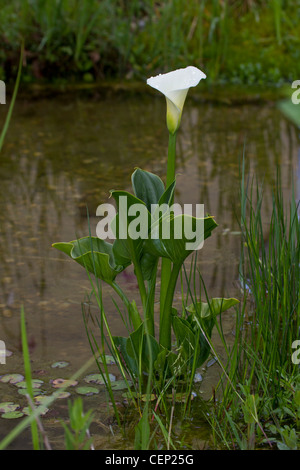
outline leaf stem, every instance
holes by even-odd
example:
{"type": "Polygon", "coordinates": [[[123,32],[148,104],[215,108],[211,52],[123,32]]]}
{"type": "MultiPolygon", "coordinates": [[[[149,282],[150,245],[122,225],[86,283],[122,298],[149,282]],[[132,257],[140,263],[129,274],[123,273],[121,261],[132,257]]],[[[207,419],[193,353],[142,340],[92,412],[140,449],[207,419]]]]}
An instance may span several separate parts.
{"type": "Polygon", "coordinates": [[[177,264],[174,264],[171,273],[167,289],[164,305],[163,314],[161,319],[160,332],[160,344],[168,350],[171,351],[171,323],[172,323],[171,319],[172,307],[175,289],[181,266],[181,263],[177,264]]]}
{"type": "MultiPolygon", "coordinates": [[[[160,330],[162,327],[162,320],[164,309],[164,304],[170,278],[171,270],[171,262],[168,258],[163,258],[161,268],[161,278],[160,301],[160,330]]],[[[177,133],[173,134],[169,133],[168,156],[167,168],[166,185],[167,188],[172,184],[175,178],[176,151],[176,141],[177,133]]],[[[174,196],[173,195],[170,201],[170,205],[172,205],[174,200],[174,196]]]]}

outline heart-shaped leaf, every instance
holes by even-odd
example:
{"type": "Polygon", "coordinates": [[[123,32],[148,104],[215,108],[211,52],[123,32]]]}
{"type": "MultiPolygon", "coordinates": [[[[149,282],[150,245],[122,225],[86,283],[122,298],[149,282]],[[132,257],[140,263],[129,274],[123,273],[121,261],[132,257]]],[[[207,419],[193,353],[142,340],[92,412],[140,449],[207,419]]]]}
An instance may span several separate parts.
{"type": "Polygon", "coordinates": [[[156,224],[152,224],[152,229],[151,236],[145,243],[145,249],[155,256],[169,258],[173,263],[182,264],[187,256],[195,250],[188,248],[189,244],[193,244],[189,234],[188,239],[185,228],[189,227],[189,232],[195,233],[195,239],[198,235],[197,245],[199,245],[210,236],[212,231],[218,226],[212,217],[207,217],[203,219],[199,219],[185,214],[174,216],[166,214],[164,217],[160,218],[156,224]],[[202,233],[198,234],[200,223],[204,224],[202,233]],[[164,231],[167,232],[168,236],[164,236],[164,231]],[[169,230],[167,225],[165,224],[169,224],[169,230]]]}
{"type": "Polygon", "coordinates": [[[164,193],[165,189],[163,181],[155,174],[137,168],[132,175],[132,186],[136,197],[144,202],[149,212],[151,212],[151,204],[157,204],[164,193]]]}
{"type": "Polygon", "coordinates": [[[239,300],[232,298],[213,298],[209,300],[209,303],[202,302],[198,302],[194,304],[189,305],[186,309],[189,313],[196,314],[200,317],[203,318],[209,317],[213,315],[218,315],[222,313],[237,304],[239,300]]]}
{"type": "Polygon", "coordinates": [[[144,202],[139,199],[135,196],[125,191],[113,191],[111,193],[115,200],[117,205],[118,213],[112,224],[112,229],[115,234],[116,239],[113,245],[113,252],[115,259],[118,263],[126,263],[128,266],[134,259],[139,261],[141,257],[144,240],[148,237],[148,233],[150,224],[150,215],[144,202]]]}
{"type": "Polygon", "coordinates": [[[119,211],[113,223],[113,230],[117,238],[113,246],[113,251],[117,264],[128,264],[132,262],[133,256],[139,261],[144,280],[150,280],[158,258],[157,254],[150,253],[147,249],[146,241],[151,233],[151,223],[158,218],[163,216],[163,210],[162,214],[158,214],[159,206],[165,211],[165,207],[170,204],[174,193],[175,185],[175,181],[165,190],[163,182],[157,175],[140,169],[136,169],[132,176],[132,184],[135,196],[125,191],[110,191],[116,201],[118,210],[119,211]],[[136,214],[130,213],[136,204],[142,204],[141,212],[136,219],[136,214]],[[137,227],[140,232],[140,238],[132,239],[132,233],[137,227]]]}
{"type": "Polygon", "coordinates": [[[78,263],[92,273],[98,278],[110,284],[115,278],[126,266],[116,264],[113,252],[113,245],[96,237],[88,237],[90,236],[66,243],[54,243],[52,246],[68,255],[78,263]]]}

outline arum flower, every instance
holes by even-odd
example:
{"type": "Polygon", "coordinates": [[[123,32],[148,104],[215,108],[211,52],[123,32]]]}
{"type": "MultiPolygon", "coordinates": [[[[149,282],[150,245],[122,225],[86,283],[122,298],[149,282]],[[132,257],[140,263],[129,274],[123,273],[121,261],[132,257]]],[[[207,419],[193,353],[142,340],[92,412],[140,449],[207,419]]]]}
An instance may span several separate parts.
{"type": "Polygon", "coordinates": [[[167,103],[167,126],[170,133],[175,134],[179,127],[184,104],[189,88],[197,86],[201,79],[205,79],[206,75],[200,70],[192,65],[183,69],[179,69],[165,74],[160,74],[147,80],[148,85],[156,89],[165,95],[167,103]]]}

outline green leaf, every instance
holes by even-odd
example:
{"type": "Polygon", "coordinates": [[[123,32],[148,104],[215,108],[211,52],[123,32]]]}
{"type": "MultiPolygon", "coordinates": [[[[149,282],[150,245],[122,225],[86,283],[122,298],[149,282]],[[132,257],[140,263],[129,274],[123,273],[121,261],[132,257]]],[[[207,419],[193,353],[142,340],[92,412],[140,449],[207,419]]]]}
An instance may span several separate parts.
{"type": "Polygon", "coordinates": [[[197,302],[196,304],[192,304],[185,308],[190,314],[196,314],[202,318],[209,317],[213,315],[218,315],[222,313],[237,304],[239,300],[232,298],[213,298],[209,300],[209,303],[201,302],[197,302]]]}
{"type": "Polygon", "coordinates": [[[173,196],[175,185],[175,181],[165,190],[162,180],[154,174],[140,169],[136,169],[132,176],[132,183],[135,196],[125,191],[110,191],[116,201],[118,210],[120,210],[120,196],[126,197],[126,207],[127,211],[135,204],[142,204],[146,208],[143,226],[143,232],[138,240],[130,240],[130,234],[128,232],[128,228],[135,218],[134,216],[127,216],[126,220],[120,220],[120,214],[118,213],[114,222],[116,226],[112,227],[117,238],[113,246],[113,252],[117,263],[123,265],[132,263],[133,254],[140,263],[142,274],[144,280],[150,280],[159,255],[151,253],[147,250],[146,241],[151,231],[151,225],[153,218],[156,220],[154,214],[150,214],[152,204],[160,205],[165,204],[169,204],[173,196]],[[128,238],[124,239],[119,238],[121,226],[121,232],[128,234],[128,238]]]}
{"type": "Polygon", "coordinates": [[[136,304],[135,300],[133,300],[130,305],[130,318],[131,318],[134,329],[136,329],[141,325],[142,321],[136,304]]]}
{"type": "Polygon", "coordinates": [[[159,205],[164,204],[168,204],[168,206],[171,202],[174,194],[176,184],[176,180],[174,180],[174,182],[168,186],[168,187],[164,192],[160,198],[158,202],[159,205]]]}
{"type": "Polygon", "coordinates": [[[125,269],[126,266],[116,264],[113,252],[113,245],[96,237],[92,237],[88,236],[77,240],[66,243],[54,243],[52,246],[68,255],[78,263],[92,273],[98,278],[106,282],[111,283],[120,272],[125,269]]]}
{"type": "Polygon", "coordinates": [[[6,413],[16,411],[19,407],[20,409],[20,405],[12,402],[3,402],[1,403],[0,404],[0,413],[6,413]]]}
{"type": "Polygon", "coordinates": [[[118,263],[126,264],[128,265],[135,259],[139,261],[142,254],[144,239],[147,238],[150,225],[150,215],[143,201],[131,194],[125,191],[113,191],[111,193],[115,200],[117,205],[118,213],[113,224],[112,229],[115,234],[116,239],[113,245],[113,254],[118,263]],[[139,214],[128,215],[128,213],[133,206],[138,204],[140,209],[144,207],[144,212],[139,214]],[[132,235],[132,229],[135,229],[137,238],[135,239],[132,235]]]}
{"type": "MultiPolygon", "coordinates": [[[[187,249],[187,244],[194,242],[186,237],[184,228],[189,225],[194,233],[197,228],[197,218],[184,214],[183,215],[173,216],[169,217],[166,215],[158,220],[157,224],[152,224],[152,230],[150,238],[145,243],[145,249],[155,256],[169,258],[174,264],[182,264],[188,255],[195,250],[187,249]],[[170,223],[170,229],[169,238],[165,237],[162,230],[163,224],[170,223]],[[178,232],[181,231],[181,236],[178,238],[178,232]]],[[[199,244],[210,236],[212,231],[218,226],[212,217],[206,217],[204,220],[204,240],[199,240],[199,244]]]]}
{"type": "Polygon", "coordinates": [[[279,102],[278,105],[279,108],[284,115],[297,126],[300,126],[300,107],[299,105],[295,105],[291,100],[292,99],[288,99],[279,102]]]}
{"type": "Polygon", "coordinates": [[[2,418],[9,419],[15,419],[20,418],[24,416],[24,413],[20,411],[10,411],[12,412],[8,412],[1,415],[2,418]]]}
{"type": "MultiPolygon", "coordinates": [[[[151,280],[153,271],[157,265],[157,261],[159,257],[158,255],[153,253],[147,252],[147,242],[144,242],[142,255],[140,263],[141,265],[141,269],[144,280],[151,280]]],[[[173,196],[175,185],[175,180],[161,196],[158,202],[158,207],[164,204],[169,205],[173,196]]],[[[156,215],[159,209],[157,208],[151,216],[152,221],[157,219],[156,215]]],[[[149,232],[151,234],[151,226],[149,232]]],[[[163,217],[163,215],[160,216],[163,217]]]]}
{"type": "Polygon", "coordinates": [[[138,374],[138,365],[135,359],[130,356],[127,351],[127,342],[131,340],[130,339],[125,337],[113,337],[113,340],[115,345],[119,352],[123,365],[125,364],[127,369],[127,371],[131,373],[131,375],[137,376],[138,374]]]}
{"type": "MultiPolygon", "coordinates": [[[[192,343],[192,338],[187,329],[189,324],[196,338],[196,334],[198,331],[199,337],[199,351],[196,364],[196,367],[200,367],[208,358],[210,353],[210,346],[207,340],[211,339],[212,332],[216,319],[215,317],[240,302],[236,299],[232,298],[214,298],[209,300],[209,303],[199,302],[189,305],[186,309],[190,314],[187,320],[183,321],[182,319],[176,320],[177,316],[173,318],[173,326],[176,336],[178,335],[180,343],[182,343],[186,354],[188,353],[187,346],[187,341],[184,341],[183,334],[185,333],[191,345],[192,343]]],[[[196,347],[196,339],[195,340],[195,349],[196,347]]]]}
{"type": "Polygon", "coordinates": [[[180,317],[176,316],[172,316],[172,324],[175,335],[177,340],[177,344],[180,349],[183,353],[185,359],[189,360],[193,354],[195,350],[196,339],[196,335],[188,321],[180,317]]]}
{"type": "Polygon", "coordinates": [[[90,396],[95,394],[99,394],[99,390],[95,387],[83,386],[79,387],[78,387],[75,389],[77,393],[81,395],[90,396]]]}
{"type": "Polygon", "coordinates": [[[258,422],[257,411],[257,405],[259,400],[258,396],[253,394],[250,394],[246,396],[244,404],[242,405],[245,423],[249,424],[253,423],[258,422]]]}
{"type": "Polygon", "coordinates": [[[134,449],[137,450],[148,450],[149,446],[150,438],[150,428],[148,414],[147,409],[148,411],[148,406],[146,406],[143,414],[141,419],[138,424],[135,428],[135,436],[134,449]]]}
{"type": "Polygon", "coordinates": [[[20,374],[5,374],[0,378],[0,382],[7,383],[16,384],[19,382],[25,381],[24,380],[24,376],[20,374]]]}
{"type": "Polygon", "coordinates": [[[152,173],[137,168],[132,175],[132,186],[136,197],[144,202],[149,212],[151,212],[151,204],[157,204],[164,193],[165,189],[163,181],[156,175],[152,173]]]}
{"type": "Polygon", "coordinates": [[[139,328],[132,333],[128,339],[126,346],[127,352],[129,356],[137,361],[141,359],[142,363],[142,367],[144,371],[149,371],[154,364],[160,351],[159,345],[153,336],[145,333],[144,324],[141,324],[139,328]]]}
{"type": "Polygon", "coordinates": [[[156,266],[157,261],[158,257],[153,255],[150,253],[144,252],[141,257],[140,264],[143,277],[143,279],[148,281],[151,280],[152,276],[153,270],[156,266]]]}

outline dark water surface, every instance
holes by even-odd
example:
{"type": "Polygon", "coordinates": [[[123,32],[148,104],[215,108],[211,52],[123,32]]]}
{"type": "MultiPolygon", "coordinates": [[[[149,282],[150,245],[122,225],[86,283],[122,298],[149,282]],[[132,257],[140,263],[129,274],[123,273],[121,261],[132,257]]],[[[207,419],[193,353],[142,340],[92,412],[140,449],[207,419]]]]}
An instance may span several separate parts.
{"type": "MultiPolygon", "coordinates": [[[[108,201],[110,189],[130,189],[130,176],[136,166],[156,173],[165,179],[168,137],[165,125],[165,103],[163,97],[119,94],[106,96],[100,94],[96,96],[73,95],[50,99],[19,99],[0,159],[0,338],[12,354],[6,361],[6,365],[0,364],[0,375],[23,370],[19,324],[21,304],[25,309],[34,377],[68,377],[85,363],[91,355],[82,319],[81,304],[91,289],[84,269],[51,247],[52,242],[69,241],[88,234],[87,207],[93,236],[98,220],[95,216],[97,205],[108,201]],[[53,372],[50,365],[56,361],[70,361],[69,368],[53,372]]],[[[239,163],[245,145],[246,168],[264,182],[266,220],[271,201],[271,189],[276,179],[276,165],[281,166],[283,191],[288,199],[293,182],[300,187],[297,180],[299,139],[295,127],[288,123],[273,104],[249,104],[234,106],[196,102],[190,92],[184,110],[177,148],[177,179],[176,202],[205,204],[205,211],[213,215],[219,225],[198,255],[199,265],[210,297],[238,296],[239,225],[237,219],[239,212],[239,163]]],[[[114,335],[126,333],[111,298],[110,288],[105,288],[108,315],[114,335]]],[[[122,446],[110,437],[109,421],[98,419],[99,448],[122,446]]],[[[0,402],[20,400],[13,385],[0,384],[0,402]]],[[[132,299],[136,297],[136,285],[130,269],[121,278],[122,285],[132,299]]],[[[16,421],[9,422],[0,419],[0,441],[16,421]]],[[[232,333],[233,318],[230,314],[224,328],[228,338],[232,333]]],[[[59,441],[63,431],[57,434],[54,414],[52,435],[49,419],[50,436],[59,441]]],[[[213,366],[205,379],[210,391],[214,375],[213,366]]],[[[91,398],[92,406],[105,406],[104,392],[100,400],[91,398]]],[[[0,124],[7,109],[3,105],[0,109],[0,124]]],[[[25,441],[19,440],[14,447],[30,446],[25,441]]],[[[65,402],[61,407],[65,411],[65,402]]]]}

